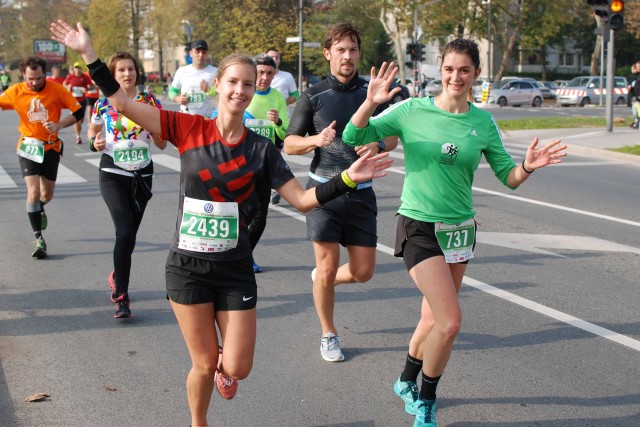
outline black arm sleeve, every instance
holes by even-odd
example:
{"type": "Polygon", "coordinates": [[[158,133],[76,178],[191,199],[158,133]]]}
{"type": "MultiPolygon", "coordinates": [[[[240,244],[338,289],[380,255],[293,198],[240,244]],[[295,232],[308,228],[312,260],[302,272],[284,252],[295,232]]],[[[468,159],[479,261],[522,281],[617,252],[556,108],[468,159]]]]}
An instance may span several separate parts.
{"type": "Polygon", "coordinates": [[[105,97],[110,97],[120,89],[120,86],[105,64],[99,59],[90,64],[87,65],[92,79],[98,86],[103,93],[105,97]]]}
{"type": "Polygon", "coordinates": [[[295,135],[301,136],[303,137],[307,135],[312,136],[317,134],[313,122],[314,113],[312,109],[309,93],[305,91],[300,97],[292,116],[287,131],[286,136],[295,135]]]}
{"type": "Polygon", "coordinates": [[[78,110],[72,113],[72,114],[76,119],[76,121],[79,121],[83,119],[85,114],[85,108],[79,108],[78,110]]]}

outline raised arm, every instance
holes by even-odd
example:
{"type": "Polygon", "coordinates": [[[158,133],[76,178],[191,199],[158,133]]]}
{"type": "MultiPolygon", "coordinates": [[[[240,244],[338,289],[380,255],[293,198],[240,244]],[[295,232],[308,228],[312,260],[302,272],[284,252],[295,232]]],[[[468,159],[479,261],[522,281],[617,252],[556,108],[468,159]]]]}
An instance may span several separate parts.
{"type": "Polygon", "coordinates": [[[51,24],[52,39],[64,44],[68,47],[79,52],[88,66],[92,78],[116,110],[148,131],[153,135],[161,135],[160,116],[160,110],[151,106],[131,100],[124,92],[109,71],[106,65],[100,60],[93,47],[90,38],[80,22],[76,30],[63,20],[59,20],[51,24]]]}
{"type": "Polygon", "coordinates": [[[562,162],[562,157],[566,157],[566,148],[568,147],[559,140],[553,141],[541,148],[537,148],[538,142],[537,136],[528,148],[525,158],[521,164],[511,169],[508,178],[508,184],[512,187],[517,187],[527,180],[534,171],[550,164],[558,164],[562,162]]]}
{"type": "Polygon", "coordinates": [[[351,121],[356,127],[361,128],[367,127],[369,119],[379,105],[391,100],[395,94],[402,90],[399,86],[390,91],[389,88],[399,70],[392,61],[387,68],[387,62],[383,62],[376,76],[375,66],[371,68],[370,80],[367,92],[367,98],[352,117],[351,121]]]}
{"type": "Polygon", "coordinates": [[[393,160],[388,158],[388,153],[382,153],[374,155],[369,151],[352,164],[348,169],[337,175],[327,182],[315,187],[305,190],[295,178],[290,180],[276,189],[281,196],[297,209],[303,212],[307,212],[313,208],[351,190],[355,189],[357,183],[379,178],[387,175],[386,169],[391,166],[393,160]]]}

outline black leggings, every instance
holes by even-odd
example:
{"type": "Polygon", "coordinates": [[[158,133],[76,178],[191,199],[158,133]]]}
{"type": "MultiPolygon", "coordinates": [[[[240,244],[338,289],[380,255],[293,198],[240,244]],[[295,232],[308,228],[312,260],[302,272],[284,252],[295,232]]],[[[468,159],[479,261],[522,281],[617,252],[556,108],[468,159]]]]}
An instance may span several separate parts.
{"type": "MultiPolygon", "coordinates": [[[[146,208],[147,200],[142,201],[139,212],[136,211],[132,202],[132,183],[134,178],[100,170],[99,178],[100,187],[103,198],[110,212],[115,228],[116,239],[113,254],[113,260],[115,271],[116,293],[128,293],[132,254],[136,241],[136,236],[146,208]]],[[[143,178],[150,189],[152,185],[152,175],[143,178]]]]}

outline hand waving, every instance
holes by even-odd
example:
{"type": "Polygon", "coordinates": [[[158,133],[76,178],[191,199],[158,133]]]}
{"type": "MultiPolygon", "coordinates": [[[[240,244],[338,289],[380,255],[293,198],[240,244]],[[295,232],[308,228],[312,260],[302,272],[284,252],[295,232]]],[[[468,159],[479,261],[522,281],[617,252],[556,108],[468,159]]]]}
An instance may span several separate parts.
{"type": "Polygon", "coordinates": [[[395,94],[399,92],[401,88],[397,87],[390,91],[389,90],[390,86],[394,79],[398,71],[398,67],[393,62],[389,63],[387,68],[387,63],[383,62],[377,75],[375,67],[372,67],[367,94],[367,100],[377,104],[382,104],[391,100],[395,94]]]}
{"type": "Polygon", "coordinates": [[[536,147],[538,143],[538,138],[536,137],[533,142],[528,148],[525,159],[527,167],[527,169],[532,170],[538,169],[549,164],[557,164],[562,162],[561,158],[566,156],[566,145],[559,145],[561,141],[560,140],[556,140],[539,149],[536,147]]]}
{"type": "Polygon", "coordinates": [[[350,166],[347,172],[351,179],[356,182],[362,182],[386,176],[388,174],[384,170],[390,167],[393,161],[392,159],[388,158],[389,153],[386,152],[375,155],[369,150],[364,154],[350,166]]]}
{"type": "Polygon", "coordinates": [[[77,22],[77,30],[72,27],[66,22],[63,20],[59,20],[51,24],[50,29],[53,35],[52,39],[61,43],[62,43],[71,49],[76,50],[84,56],[85,55],[93,52],[93,47],[89,36],[83,27],[81,23],[77,22]]]}

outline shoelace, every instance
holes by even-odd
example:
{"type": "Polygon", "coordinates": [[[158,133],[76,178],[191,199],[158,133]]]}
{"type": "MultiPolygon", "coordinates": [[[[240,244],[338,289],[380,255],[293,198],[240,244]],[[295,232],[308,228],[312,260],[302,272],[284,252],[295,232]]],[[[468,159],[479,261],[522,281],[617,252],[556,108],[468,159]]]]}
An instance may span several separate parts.
{"type": "Polygon", "coordinates": [[[401,395],[405,395],[410,394],[414,401],[418,399],[419,391],[416,382],[410,381],[408,386],[401,391],[400,393],[401,395]]]}
{"type": "Polygon", "coordinates": [[[218,376],[221,378],[222,382],[222,386],[226,388],[226,387],[230,387],[233,383],[233,379],[231,377],[227,377],[227,376],[219,372],[218,371],[218,376]]]}
{"type": "Polygon", "coordinates": [[[418,408],[418,411],[424,410],[424,414],[423,421],[426,422],[431,423],[435,423],[435,416],[434,412],[435,404],[422,403],[418,408]]]}
{"type": "Polygon", "coordinates": [[[327,347],[329,351],[331,351],[339,349],[339,341],[338,337],[334,335],[334,336],[327,337],[327,347]]]}

